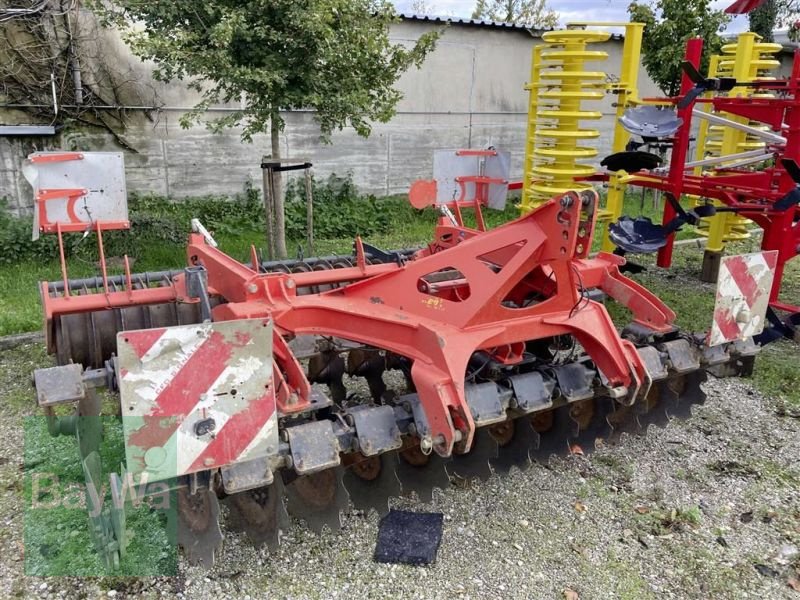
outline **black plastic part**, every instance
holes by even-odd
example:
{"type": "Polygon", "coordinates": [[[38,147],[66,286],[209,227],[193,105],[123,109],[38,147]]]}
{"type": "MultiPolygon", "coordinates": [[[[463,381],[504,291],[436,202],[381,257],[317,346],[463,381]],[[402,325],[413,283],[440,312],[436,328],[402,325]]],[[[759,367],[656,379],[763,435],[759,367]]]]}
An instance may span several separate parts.
{"type": "Polygon", "coordinates": [[[396,263],[401,267],[405,261],[405,257],[401,252],[395,251],[385,251],[363,241],[362,244],[365,254],[377,259],[382,263],[396,263]]]}
{"type": "Polygon", "coordinates": [[[422,513],[407,511],[392,510],[380,522],[374,558],[376,562],[415,565],[431,564],[435,559],[442,539],[443,513],[422,513]]]}
{"type": "Polygon", "coordinates": [[[800,204],[800,189],[794,188],[772,205],[776,211],[785,211],[799,204],[800,204]]]}
{"type": "Polygon", "coordinates": [[[610,224],[608,229],[609,237],[614,244],[626,252],[639,253],[649,253],[656,252],[666,244],[668,232],[664,226],[653,224],[650,218],[643,217],[631,218],[623,215],[617,222],[610,224]]]}
{"type": "MultiPolygon", "coordinates": [[[[620,273],[626,273],[637,274],[645,271],[646,267],[638,263],[632,262],[626,259],[626,263],[619,267],[620,273]]],[[[613,254],[620,256],[625,257],[627,253],[627,251],[617,246],[613,252],[613,254]]]]}
{"type": "Polygon", "coordinates": [[[682,70],[689,78],[693,83],[698,84],[703,84],[707,81],[700,73],[694,65],[694,64],[687,60],[683,60],[685,61],[681,61],[680,66],[682,70]]]}
{"type": "Polygon", "coordinates": [[[696,216],[700,218],[704,218],[713,216],[719,212],[719,208],[711,204],[702,204],[695,207],[693,211],[696,216]]]}
{"type": "Polygon", "coordinates": [[[308,162],[301,163],[292,165],[281,166],[281,162],[277,161],[272,161],[270,162],[262,162],[260,166],[263,169],[269,169],[275,172],[281,172],[306,169],[313,167],[312,163],[308,162]]]}
{"type": "Polygon", "coordinates": [[[793,313],[782,320],[780,316],[773,308],[768,308],[766,315],[767,321],[767,325],[762,332],[754,337],[754,341],[758,344],[762,346],[780,339],[785,339],[792,340],[796,339],[797,334],[800,329],[800,313],[793,313]]]}
{"type": "Polygon", "coordinates": [[[631,173],[646,169],[650,170],[654,169],[662,164],[662,158],[656,154],[638,150],[633,150],[614,153],[605,157],[600,164],[609,170],[615,172],[621,170],[631,173]]]}
{"type": "Polygon", "coordinates": [[[800,167],[795,160],[787,158],[781,158],[781,164],[790,176],[796,182],[794,183],[800,184],[800,167]]]}

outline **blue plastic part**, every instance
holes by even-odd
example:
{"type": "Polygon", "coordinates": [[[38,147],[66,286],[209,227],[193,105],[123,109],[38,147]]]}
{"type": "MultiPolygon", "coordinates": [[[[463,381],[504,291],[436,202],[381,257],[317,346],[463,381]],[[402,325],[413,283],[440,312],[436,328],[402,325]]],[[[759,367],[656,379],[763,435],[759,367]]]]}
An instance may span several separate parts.
{"type": "Polygon", "coordinates": [[[638,217],[634,219],[624,215],[617,222],[609,224],[609,237],[614,244],[627,252],[636,253],[654,253],[667,244],[667,233],[664,226],[652,223],[651,219],[646,217],[638,217]]]}

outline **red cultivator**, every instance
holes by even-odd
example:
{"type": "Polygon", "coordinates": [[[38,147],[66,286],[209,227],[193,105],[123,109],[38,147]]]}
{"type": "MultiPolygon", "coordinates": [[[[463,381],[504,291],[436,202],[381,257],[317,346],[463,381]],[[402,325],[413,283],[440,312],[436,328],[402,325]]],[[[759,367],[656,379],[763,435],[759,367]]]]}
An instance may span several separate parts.
{"type": "MultiPolygon", "coordinates": [[[[169,482],[178,497],[178,541],[191,561],[209,564],[222,537],[217,520],[219,498],[229,504],[232,527],[244,530],[256,543],[277,543],[279,530],[287,526],[285,508],[315,529],[339,526],[339,513],[351,499],[356,507],[386,512],[389,497],[412,492],[427,501],[434,487],[447,487],[450,475],[485,477],[579,448],[587,453],[596,443],[689,414],[690,405],[704,401],[701,385],[708,370],[719,376],[748,373],[756,347],[748,340],[708,348],[702,339],[682,334],[673,327],[674,313],[650,292],[618,272],[625,259],[608,253],[588,258],[594,231],[597,196],[592,190],[558,196],[526,216],[492,230],[478,231],[441,218],[431,245],[417,252],[381,253],[356,241],[354,256],[260,265],[254,251],[250,267],[222,253],[206,233],[191,233],[187,249],[188,266],[184,271],[120,277],[42,285],[50,348],[64,366],[36,371],[39,400],[57,424],[52,405],[77,401],[80,416],[98,414],[93,388],[106,382],[120,391],[128,474],[138,482],[169,482]],[[603,303],[614,300],[630,312],[632,320],[620,335],[603,303]],[[366,379],[370,392],[347,390],[343,374],[366,379]],[[403,373],[392,389],[383,379],[389,369],[403,373]]],[[[124,518],[113,509],[95,519],[97,546],[112,566],[125,550],[124,518]]],[[[97,481],[97,435],[78,431],[87,478],[97,481]]]]}

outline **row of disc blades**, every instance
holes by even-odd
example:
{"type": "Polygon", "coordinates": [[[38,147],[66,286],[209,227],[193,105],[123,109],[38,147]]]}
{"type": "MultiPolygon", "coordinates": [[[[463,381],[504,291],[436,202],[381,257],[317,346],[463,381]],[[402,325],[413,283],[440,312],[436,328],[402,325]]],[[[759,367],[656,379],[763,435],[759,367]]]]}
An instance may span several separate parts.
{"type": "MultiPolygon", "coordinates": [[[[506,474],[514,467],[524,471],[535,462],[546,463],[552,455],[584,454],[594,450],[598,444],[615,442],[622,433],[643,434],[651,424],[662,428],[673,418],[684,419],[690,417],[692,405],[704,403],[705,397],[700,384],[707,379],[704,370],[654,383],[648,396],[629,407],[623,407],[610,398],[599,397],[561,406],[553,410],[520,417],[477,430],[469,453],[444,459],[434,454],[423,454],[416,444],[394,452],[367,458],[359,454],[347,456],[342,466],[291,479],[277,475],[271,485],[227,496],[222,500],[228,509],[227,529],[245,533],[252,543],[274,549],[279,545],[280,533],[289,527],[289,515],[304,520],[310,529],[320,533],[326,526],[336,532],[341,526],[341,514],[351,503],[357,510],[376,510],[380,516],[389,511],[389,498],[413,494],[422,502],[431,502],[434,488],[447,489],[452,477],[487,480],[493,473],[506,474]]],[[[192,495],[183,487],[178,495],[178,542],[190,562],[211,566],[223,536],[219,524],[219,503],[216,493],[207,489],[192,495]]]]}

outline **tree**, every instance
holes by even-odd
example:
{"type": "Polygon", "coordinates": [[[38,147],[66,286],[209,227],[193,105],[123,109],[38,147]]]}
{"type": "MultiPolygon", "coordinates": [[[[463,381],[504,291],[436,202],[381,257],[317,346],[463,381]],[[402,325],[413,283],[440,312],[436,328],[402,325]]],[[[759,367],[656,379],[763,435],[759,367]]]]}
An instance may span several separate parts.
{"type": "Polygon", "coordinates": [[[655,0],[649,4],[634,2],[629,5],[628,10],[632,22],[641,22],[645,24],[642,46],[643,63],[650,77],[667,96],[676,96],[680,91],[681,71],[680,63],[683,60],[686,40],[693,37],[700,37],[704,40],[700,71],[706,73],[710,56],[719,52],[723,42],[719,33],[731,18],[722,11],[711,9],[712,0],[655,0]]]}
{"type": "Polygon", "coordinates": [[[774,42],[773,33],[777,26],[778,14],[778,2],[775,0],[767,0],[748,14],[749,19],[750,31],[754,32],[761,36],[763,42],[774,42]]]}
{"type": "Polygon", "coordinates": [[[435,11],[433,6],[426,0],[413,0],[411,4],[411,10],[413,14],[418,15],[433,15],[435,11]]]}
{"type": "Polygon", "coordinates": [[[0,0],[0,102],[4,107],[4,117],[22,123],[39,122],[66,128],[76,124],[105,130],[114,136],[120,145],[130,148],[122,133],[128,120],[125,111],[107,109],[123,105],[154,106],[158,98],[154,89],[148,89],[131,70],[108,59],[110,53],[98,31],[99,27],[94,16],[81,10],[78,3],[67,0],[18,0],[11,2],[0,0]],[[10,106],[20,113],[12,116],[10,106]]]}
{"type": "Polygon", "coordinates": [[[472,14],[472,19],[484,19],[501,22],[506,22],[527,25],[536,28],[554,28],[558,23],[558,14],[548,6],[547,0],[478,0],[472,14]]]}
{"type": "MultiPolygon", "coordinates": [[[[775,23],[775,27],[788,27],[787,36],[791,41],[796,42],[800,41],[800,11],[800,0],[767,0],[771,3],[774,3],[776,12],[775,23]]],[[[751,18],[751,30],[756,31],[753,27],[751,18]]]]}
{"type": "MultiPolygon", "coordinates": [[[[393,87],[402,73],[412,66],[419,66],[435,45],[439,32],[426,33],[410,46],[389,42],[389,25],[397,19],[393,6],[386,0],[207,0],[203,2],[175,2],[171,0],[114,0],[111,6],[98,1],[96,8],[112,23],[123,29],[126,41],[138,57],[155,62],[154,78],[161,81],[188,79],[190,87],[201,94],[201,101],[180,119],[184,128],[201,120],[210,105],[236,103],[237,108],[225,116],[207,122],[214,131],[241,125],[241,140],[251,142],[253,134],[270,131],[272,159],[281,157],[279,133],[286,126],[280,111],[312,108],[323,142],[329,142],[332,132],[350,125],[361,137],[370,135],[372,121],[387,122],[394,114],[402,93],[393,87]]],[[[283,230],[276,231],[277,254],[286,255],[283,230]]],[[[279,183],[275,206],[276,216],[283,217],[283,197],[279,183]]],[[[283,218],[274,221],[282,226],[283,218]]]]}

